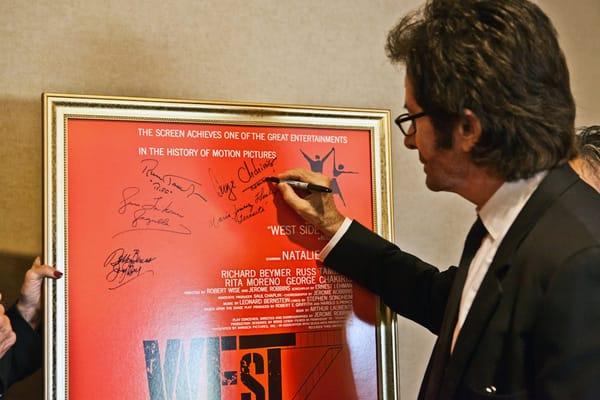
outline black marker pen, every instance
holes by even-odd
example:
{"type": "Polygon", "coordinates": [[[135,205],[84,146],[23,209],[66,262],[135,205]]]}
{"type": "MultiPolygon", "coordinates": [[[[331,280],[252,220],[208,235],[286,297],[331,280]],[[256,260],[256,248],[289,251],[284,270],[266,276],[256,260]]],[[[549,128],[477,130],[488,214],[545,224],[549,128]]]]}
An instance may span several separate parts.
{"type": "Polygon", "coordinates": [[[289,185],[294,188],[297,188],[317,192],[331,193],[332,191],[330,188],[323,186],[310,183],[302,182],[303,181],[280,179],[276,177],[265,177],[265,181],[276,183],[285,183],[289,185]]]}

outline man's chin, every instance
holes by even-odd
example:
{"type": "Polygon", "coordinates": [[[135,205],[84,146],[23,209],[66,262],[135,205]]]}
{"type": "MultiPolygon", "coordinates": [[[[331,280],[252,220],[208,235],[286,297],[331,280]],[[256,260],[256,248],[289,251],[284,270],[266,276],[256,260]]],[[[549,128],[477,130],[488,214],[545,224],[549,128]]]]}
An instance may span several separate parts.
{"type": "Polygon", "coordinates": [[[442,183],[432,178],[428,175],[427,174],[425,183],[428,189],[435,192],[443,191],[445,190],[445,186],[441,184],[442,183]]]}

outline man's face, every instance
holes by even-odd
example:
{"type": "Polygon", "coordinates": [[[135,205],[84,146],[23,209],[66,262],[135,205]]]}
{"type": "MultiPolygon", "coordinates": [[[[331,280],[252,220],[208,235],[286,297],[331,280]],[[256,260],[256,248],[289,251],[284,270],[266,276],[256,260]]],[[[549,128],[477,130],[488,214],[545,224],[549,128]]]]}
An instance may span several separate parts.
{"type": "MultiPolygon", "coordinates": [[[[428,115],[415,119],[411,128],[409,136],[405,136],[404,143],[407,148],[417,150],[419,154],[419,159],[423,163],[427,187],[433,191],[444,191],[457,192],[464,182],[467,168],[471,165],[467,154],[460,150],[456,140],[454,140],[451,148],[447,149],[439,148],[436,143],[435,130],[431,119],[428,115]]],[[[412,84],[407,77],[405,83],[405,107],[410,114],[415,114],[424,110],[417,103],[415,99],[412,84]]]]}

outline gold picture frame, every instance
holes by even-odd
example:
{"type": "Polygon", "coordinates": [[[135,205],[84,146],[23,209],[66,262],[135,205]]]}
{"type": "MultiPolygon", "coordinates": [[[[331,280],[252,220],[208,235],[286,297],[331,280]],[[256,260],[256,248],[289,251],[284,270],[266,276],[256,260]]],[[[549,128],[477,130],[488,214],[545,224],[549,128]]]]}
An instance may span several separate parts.
{"type": "MultiPolygon", "coordinates": [[[[203,127],[204,131],[210,131],[207,127],[214,127],[215,132],[229,132],[232,158],[236,157],[235,149],[242,149],[248,144],[253,152],[256,146],[263,153],[247,153],[265,155],[267,161],[269,151],[277,153],[276,159],[281,160],[280,154],[292,152],[301,159],[297,150],[305,148],[316,148],[324,153],[329,147],[340,154],[345,151],[345,160],[366,162],[369,166],[368,171],[363,168],[359,177],[364,185],[366,176],[370,176],[370,191],[365,195],[369,200],[371,205],[370,216],[373,230],[389,240],[393,240],[393,209],[391,176],[390,125],[390,114],[388,110],[260,104],[140,98],[93,96],[66,94],[43,94],[44,118],[44,205],[45,261],[64,272],[64,278],[48,284],[46,294],[46,316],[45,343],[46,347],[45,378],[46,385],[45,398],[55,400],[79,399],[75,393],[83,393],[85,389],[79,389],[89,376],[78,370],[88,368],[96,375],[96,380],[87,383],[92,386],[111,384],[110,377],[106,378],[101,375],[106,371],[96,366],[94,360],[88,359],[85,363],[75,364],[74,359],[81,357],[86,353],[81,332],[86,332],[83,327],[79,328],[84,310],[78,308],[85,299],[84,294],[78,292],[79,288],[88,285],[96,286],[100,295],[96,295],[93,304],[102,299],[105,293],[124,293],[119,285],[107,285],[107,262],[89,253],[90,246],[97,246],[101,247],[104,239],[95,239],[98,231],[109,230],[110,221],[104,216],[120,207],[125,213],[144,214],[139,202],[125,195],[124,184],[116,183],[122,175],[126,177],[128,169],[135,170],[141,168],[139,158],[147,155],[148,149],[167,148],[178,139],[177,127],[181,127],[181,131],[189,134],[191,127],[203,127]],[[127,158],[126,154],[131,154],[131,160],[126,160],[110,173],[110,158],[119,159],[127,158]],[[71,266],[71,260],[84,260],[77,252],[83,252],[90,265],[98,264],[98,268],[79,264],[71,266]],[[250,131],[255,138],[239,145],[233,142],[236,131],[238,140],[250,131]],[[362,144],[356,144],[357,152],[353,155],[349,144],[362,135],[362,144]],[[106,278],[100,282],[89,282],[88,277],[97,273],[106,278]],[[293,144],[283,139],[288,131],[299,140],[293,144]],[[115,201],[103,198],[107,187],[112,194],[114,188],[115,201]],[[98,218],[107,223],[85,223],[87,217],[98,218]],[[346,138],[347,143],[338,142],[333,144],[326,142],[331,138],[346,138]],[[261,130],[265,132],[276,132],[267,141],[266,136],[259,137],[261,130]],[[165,143],[163,147],[142,145],[151,139],[153,144],[165,143]],[[120,136],[115,132],[121,129],[127,133],[120,136]],[[91,176],[98,180],[92,185],[89,180],[91,176]],[[74,373],[73,366],[77,365],[77,375],[71,377],[74,373]],[[80,139],[85,133],[89,139],[80,139]],[[83,271],[89,267],[91,272],[83,271]],[[127,151],[121,149],[128,146],[127,151]],[[89,240],[81,239],[89,236],[89,240]]],[[[376,377],[371,377],[373,386],[378,393],[377,398],[383,400],[394,400],[398,398],[396,319],[394,314],[383,304],[375,300],[376,308],[374,312],[376,319],[371,326],[374,346],[371,358],[375,362],[377,371],[376,377]]],[[[192,191],[199,202],[206,201],[211,197],[205,192],[199,192],[198,187],[206,188],[212,185],[217,191],[210,196],[231,197],[231,186],[226,186],[227,179],[217,183],[216,179],[210,184],[198,177],[187,177],[184,184],[175,181],[171,173],[166,184],[166,171],[158,173],[154,165],[150,175],[147,163],[144,167],[144,184],[151,185],[151,178],[160,179],[161,190],[175,190],[180,195],[185,193],[185,201],[189,201],[192,191]]],[[[114,244],[118,238],[135,236],[137,241],[144,241],[144,235],[164,238],[165,217],[161,219],[139,218],[132,222],[131,217],[127,222],[132,229],[120,231],[111,236],[105,233],[106,242],[115,247],[121,244],[114,244]],[[157,225],[142,225],[145,226],[160,226],[161,229],[155,229],[150,233],[138,232],[141,223],[157,225]],[[132,235],[129,230],[136,231],[132,235]]],[[[203,149],[208,149],[208,141],[214,145],[210,150],[215,150],[214,143],[224,143],[210,139],[210,133],[203,138],[182,138],[179,144],[189,139],[187,148],[191,151],[185,165],[189,167],[203,149]]],[[[161,378],[160,387],[155,395],[149,395],[151,399],[192,398],[177,394],[178,385],[184,385],[181,380],[166,382],[167,378],[161,378]]],[[[147,382],[146,386],[137,388],[138,392],[128,392],[119,397],[124,399],[133,398],[140,398],[140,393],[153,392],[153,382],[149,371],[151,359],[149,355],[150,347],[144,347],[146,354],[146,366],[140,375],[148,374],[142,381],[147,382]]],[[[218,387],[218,393],[226,393],[234,379],[241,387],[244,378],[252,374],[244,371],[243,366],[241,371],[231,371],[230,381],[224,383],[224,368],[217,368],[222,387],[218,387]]],[[[304,374],[306,391],[295,390],[294,398],[309,398],[311,391],[317,386],[314,382],[307,386],[309,380],[319,381],[324,375],[315,376],[314,372],[304,374]]],[[[112,263],[112,274],[121,274],[117,280],[127,283],[132,276],[137,278],[141,271],[133,272],[116,269],[112,263]]],[[[278,384],[262,384],[268,400],[271,393],[282,393],[281,378],[278,384]]],[[[227,327],[232,330],[227,338],[237,337],[233,346],[242,346],[239,341],[243,332],[236,330],[235,326],[228,323],[227,327]]],[[[135,260],[129,255],[128,261],[130,269],[137,266],[141,269],[140,254],[135,260]]],[[[218,223],[229,224],[227,220],[233,215],[229,212],[218,214],[218,223]]],[[[85,308],[92,313],[112,312],[110,306],[98,308],[85,308]]],[[[111,352],[108,345],[100,341],[96,350],[104,354],[111,352]]],[[[170,220],[183,218],[183,213],[169,208],[170,220]]],[[[222,354],[231,344],[221,337],[219,350],[222,354]]],[[[321,331],[314,319],[307,335],[321,331]]],[[[128,357],[119,357],[115,351],[112,356],[116,366],[128,357]]],[[[201,291],[188,290],[187,297],[197,299],[201,291]]],[[[164,352],[164,342],[147,340],[143,346],[151,346],[160,343],[164,352]]],[[[277,325],[270,325],[270,328],[256,328],[257,332],[267,334],[277,325]]],[[[348,363],[352,362],[353,348],[348,344],[348,363]]],[[[139,285],[136,290],[143,290],[151,293],[153,289],[139,285]]],[[[191,387],[196,384],[186,381],[186,390],[191,393],[191,387]]],[[[213,226],[201,225],[204,230],[216,228],[213,216],[213,226]]],[[[240,219],[245,221],[260,211],[255,207],[256,212],[240,219]]],[[[257,176],[262,172],[261,167],[253,166],[257,176]]],[[[244,157],[242,156],[231,163],[244,163],[244,157]]],[[[140,346],[135,348],[136,354],[142,352],[141,341],[140,346]]],[[[192,218],[192,224],[204,217],[201,215],[197,218],[192,218]]],[[[294,313],[302,313],[300,306],[296,306],[294,313]]],[[[243,227],[250,231],[255,228],[248,224],[243,227]]],[[[290,381],[283,378],[283,385],[291,385],[290,381]]],[[[245,388],[251,393],[257,394],[246,384],[245,388]]],[[[159,287],[154,277],[152,288],[159,287]]],[[[331,385],[344,385],[344,382],[332,382],[331,385]]],[[[173,205],[160,207],[163,212],[173,205]]],[[[205,160],[199,161],[211,166],[210,161],[205,160]]],[[[123,336],[129,335],[129,330],[123,330],[123,336]]],[[[233,224],[225,229],[233,229],[238,226],[233,224]]],[[[157,276],[158,272],[154,270],[149,275],[157,276]]],[[[117,220],[123,216],[115,214],[114,220],[117,220]]],[[[218,297],[211,297],[209,301],[217,301],[218,297]]],[[[159,364],[165,371],[167,364],[159,364]]],[[[331,360],[326,366],[325,371],[332,364],[331,360]]],[[[131,287],[139,284],[135,282],[126,287],[131,287]]],[[[318,271],[317,267],[313,267],[311,259],[310,267],[318,271]]],[[[188,231],[181,229],[178,233],[185,233],[188,231]]],[[[300,342],[300,336],[296,336],[296,342],[300,342]]],[[[191,230],[189,225],[184,225],[187,230],[191,230]]],[[[322,332],[331,332],[323,327],[322,332]]],[[[141,162],[149,163],[145,157],[141,162]]],[[[274,330],[281,333],[281,327],[274,330]]],[[[253,353],[260,357],[260,351],[253,353]]],[[[248,309],[253,312],[258,311],[253,308],[248,309]]],[[[274,160],[268,167],[273,167],[274,160]]],[[[334,160],[333,168],[337,168],[334,160]]],[[[221,135],[221,141],[226,139],[221,135]]],[[[121,255],[121,260],[127,256],[121,255]]],[[[253,368],[259,368],[256,363],[253,368]]],[[[167,157],[163,153],[160,157],[167,157]]],[[[218,239],[219,234],[213,236],[218,239]]],[[[358,392],[357,398],[361,398],[358,392]]],[[[309,350],[304,351],[307,355],[309,350]]]]}

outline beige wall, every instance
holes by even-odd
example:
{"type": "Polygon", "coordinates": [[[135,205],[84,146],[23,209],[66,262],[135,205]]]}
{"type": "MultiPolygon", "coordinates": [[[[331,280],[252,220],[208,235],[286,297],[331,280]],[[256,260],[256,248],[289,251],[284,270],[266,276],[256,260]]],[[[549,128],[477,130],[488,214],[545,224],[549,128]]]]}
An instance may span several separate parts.
{"type": "MultiPolygon", "coordinates": [[[[2,282],[0,290],[14,300],[25,265],[42,249],[41,93],[45,91],[93,94],[388,108],[395,114],[401,112],[403,101],[403,71],[387,63],[383,48],[386,32],[403,12],[420,2],[412,0],[365,0],[359,1],[323,0],[188,0],[184,1],[130,0],[79,1],[67,0],[0,0],[0,139],[0,259],[2,282]]],[[[397,242],[432,262],[445,266],[457,262],[463,235],[473,217],[473,208],[453,194],[432,194],[426,190],[416,154],[404,150],[398,132],[394,131],[394,172],[397,242]]],[[[571,68],[574,92],[578,105],[578,124],[600,122],[599,36],[600,4],[597,0],[579,0],[566,6],[562,0],[541,0],[541,4],[555,21],[571,68]]],[[[422,329],[403,319],[399,324],[401,393],[403,399],[414,399],[434,337],[422,329]]],[[[42,380],[39,375],[11,390],[11,399],[40,399],[42,380]]]]}

